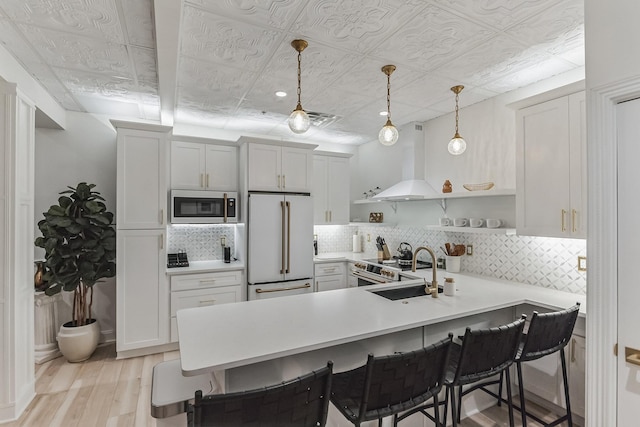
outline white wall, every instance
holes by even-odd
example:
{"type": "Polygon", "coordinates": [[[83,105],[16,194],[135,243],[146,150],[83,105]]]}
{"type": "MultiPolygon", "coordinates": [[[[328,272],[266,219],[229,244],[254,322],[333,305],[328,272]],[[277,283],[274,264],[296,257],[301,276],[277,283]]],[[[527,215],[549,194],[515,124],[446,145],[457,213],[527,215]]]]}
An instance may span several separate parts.
{"type": "Polygon", "coordinates": [[[637,19],[640,14],[640,3],[636,0],[585,0],[585,37],[586,51],[587,87],[594,87],[636,76],[640,73],[640,57],[637,53],[637,48],[640,37],[640,28],[637,19]]]}
{"type": "MultiPolygon", "coordinates": [[[[99,191],[105,199],[108,210],[115,214],[116,208],[116,132],[106,118],[84,113],[68,112],[66,120],[67,130],[44,129],[36,128],[35,170],[35,236],[41,236],[36,223],[43,218],[42,213],[48,210],[49,206],[57,202],[60,192],[83,181],[96,184],[95,191],[99,191]]],[[[99,320],[104,340],[115,340],[115,279],[107,279],[103,282],[94,286],[94,294],[93,315],[99,320]]],[[[65,293],[64,298],[67,304],[60,307],[60,322],[71,320],[70,293],[65,293]]],[[[35,260],[44,258],[44,250],[35,247],[35,260]]]]}
{"type": "Polygon", "coordinates": [[[454,192],[465,192],[463,184],[473,183],[494,182],[496,189],[515,189],[515,111],[505,105],[504,98],[497,97],[475,104],[460,110],[459,119],[459,132],[467,143],[467,149],[462,155],[454,156],[448,153],[447,146],[455,131],[455,117],[453,113],[425,122],[425,138],[426,142],[425,159],[427,181],[439,191],[447,178],[452,183],[454,192]]]}

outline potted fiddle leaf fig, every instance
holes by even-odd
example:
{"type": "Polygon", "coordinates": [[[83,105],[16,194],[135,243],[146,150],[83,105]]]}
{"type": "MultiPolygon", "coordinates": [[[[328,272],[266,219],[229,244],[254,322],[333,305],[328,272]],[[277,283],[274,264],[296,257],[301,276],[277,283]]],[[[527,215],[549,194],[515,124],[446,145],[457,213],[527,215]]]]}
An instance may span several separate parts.
{"type": "Polygon", "coordinates": [[[97,320],[92,318],[93,286],[103,279],[115,276],[115,259],[116,235],[113,225],[113,214],[107,211],[104,199],[99,192],[93,190],[95,184],[80,183],[75,187],[70,187],[61,193],[57,205],[52,205],[38,224],[42,236],[35,239],[35,245],[45,250],[46,272],[43,279],[49,284],[45,291],[46,295],[53,295],[63,291],[73,292],[72,320],[62,326],[58,335],[58,344],[63,355],[71,362],[77,362],[88,359],[97,347],[100,331],[97,320]]]}

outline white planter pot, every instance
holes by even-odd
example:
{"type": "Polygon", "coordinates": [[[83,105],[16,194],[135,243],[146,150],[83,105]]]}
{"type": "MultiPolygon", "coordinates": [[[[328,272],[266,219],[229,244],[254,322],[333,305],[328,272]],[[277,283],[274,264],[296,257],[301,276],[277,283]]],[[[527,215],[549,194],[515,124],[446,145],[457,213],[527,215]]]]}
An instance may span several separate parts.
{"type": "Polygon", "coordinates": [[[70,362],[80,362],[86,360],[92,355],[96,348],[99,341],[100,333],[99,325],[97,319],[91,319],[91,323],[80,327],[70,326],[73,322],[68,322],[61,326],[57,339],[59,348],[64,357],[70,362]]]}

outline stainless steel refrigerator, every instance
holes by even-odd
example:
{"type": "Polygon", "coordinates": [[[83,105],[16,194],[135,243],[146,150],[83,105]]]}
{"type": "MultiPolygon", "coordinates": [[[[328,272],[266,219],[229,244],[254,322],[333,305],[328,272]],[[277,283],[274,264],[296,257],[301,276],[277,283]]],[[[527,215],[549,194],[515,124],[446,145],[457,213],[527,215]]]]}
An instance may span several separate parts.
{"type": "Polygon", "coordinates": [[[291,295],[313,291],[313,200],[309,195],[274,193],[249,193],[248,202],[248,299],[252,300],[291,295]]]}

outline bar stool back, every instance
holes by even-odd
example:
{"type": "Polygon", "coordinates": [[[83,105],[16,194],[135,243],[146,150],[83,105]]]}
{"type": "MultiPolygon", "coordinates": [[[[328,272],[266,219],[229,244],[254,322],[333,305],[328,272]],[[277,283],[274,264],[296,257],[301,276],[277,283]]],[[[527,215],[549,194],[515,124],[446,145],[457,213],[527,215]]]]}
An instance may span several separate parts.
{"type": "Polygon", "coordinates": [[[383,417],[394,416],[394,427],[399,420],[397,414],[421,404],[433,398],[435,403],[426,406],[433,406],[435,413],[433,417],[423,412],[440,427],[437,396],[442,387],[452,338],[450,334],[449,337],[425,348],[409,352],[377,357],[369,354],[366,365],[349,371],[334,374],[332,385],[331,401],[347,420],[357,426],[366,421],[378,419],[381,426],[383,417]]]}
{"type": "Polygon", "coordinates": [[[511,388],[509,370],[515,359],[520,344],[526,316],[522,315],[520,319],[509,324],[491,328],[472,330],[467,327],[461,345],[454,344],[452,348],[451,361],[445,382],[447,390],[445,402],[445,423],[448,403],[451,397],[451,411],[454,427],[460,422],[462,396],[479,389],[495,397],[500,401],[500,397],[485,387],[494,384],[499,384],[501,390],[503,374],[506,375],[510,426],[514,426],[513,407],[511,397],[511,388]],[[462,386],[474,384],[464,392],[462,386]],[[455,387],[458,387],[458,395],[456,403],[455,387]],[[489,379],[499,374],[499,380],[489,379]]]}
{"type": "Polygon", "coordinates": [[[193,427],[207,426],[228,427],[250,426],[255,427],[282,427],[286,426],[305,427],[325,426],[327,420],[329,399],[332,376],[332,362],[328,362],[327,366],[292,380],[279,384],[259,389],[241,392],[203,396],[200,390],[196,391],[194,404],[189,405],[187,412],[188,426],[193,427]]]}
{"type": "Polygon", "coordinates": [[[524,336],[516,360],[516,365],[518,378],[520,399],[520,408],[523,420],[523,427],[527,425],[527,416],[547,426],[554,426],[567,420],[569,426],[573,426],[571,411],[565,356],[563,349],[570,341],[580,308],[580,302],[572,307],[559,311],[540,314],[534,310],[528,330],[524,336]],[[522,371],[521,366],[523,362],[532,361],[556,352],[560,352],[565,398],[566,414],[551,423],[547,424],[537,417],[526,412],[522,371]]]}

